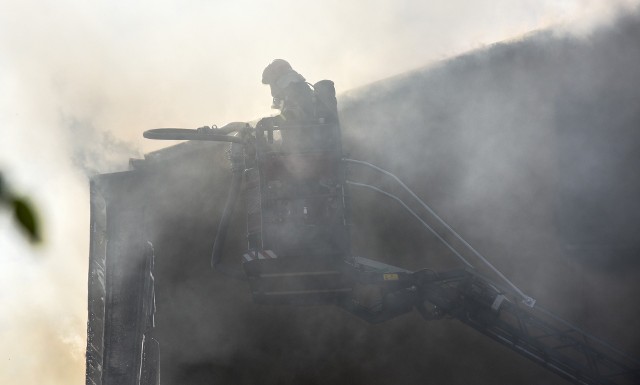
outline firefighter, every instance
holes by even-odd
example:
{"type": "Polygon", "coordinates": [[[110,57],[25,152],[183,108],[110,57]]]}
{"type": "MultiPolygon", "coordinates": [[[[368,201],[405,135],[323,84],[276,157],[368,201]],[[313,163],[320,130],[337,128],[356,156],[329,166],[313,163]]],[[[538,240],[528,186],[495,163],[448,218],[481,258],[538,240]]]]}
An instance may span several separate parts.
{"type": "Polygon", "coordinates": [[[313,90],[302,75],[295,71],[287,61],[280,59],[276,59],[265,68],[262,75],[262,83],[270,86],[273,101],[272,108],[280,110],[279,120],[283,123],[297,124],[310,121],[314,118],[314,97],[313,90]]]}
{"type": "Polygon", "coordinates": [[[262,83],[270,86],[273,102],[271,107],[280,111],[280,115],[261,119],[256,129],[266,131],[270,142],[273,141],[273,130],[276,126],[281,128],[282,146],[298,146],[307,147],[311,145],[333,140],[331,135],[317,130],[300,130],[299,127],[330,124],[338,124],[337,104],[335,93],[334,83],[329,80],[323,80],[312,86],[306,82],[305,78],[293,69],[287,61],[280,59],[276,59],[265,68],[262,75],[262,83]]]}

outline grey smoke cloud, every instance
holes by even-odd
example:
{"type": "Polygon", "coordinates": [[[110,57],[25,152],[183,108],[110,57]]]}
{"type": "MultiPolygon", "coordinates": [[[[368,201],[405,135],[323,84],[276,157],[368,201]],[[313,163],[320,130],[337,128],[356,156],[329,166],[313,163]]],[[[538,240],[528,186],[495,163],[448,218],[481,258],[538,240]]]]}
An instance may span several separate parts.
{"type": "MultiPolygon", "coordinates": [[[[593,32],[589,39],[543,32],[512,42],[499,44],[358,89],[339,98],[347,150],[353,157],[369,160],[397,173],[524,290],[544,305],[635,354],[639,340],[633,325],[640,309],[627,303],[637,295],[637,261],[620,258],[617,247],[629,242],[623,235],[626,228],[637,228],[638,218],[616,212],[615,198],[636,195],[640,185],[628,181],[628,171],[615,161],[621,158],[635,165],[637,115],[627,113],[637,98],[637,58],[638,15],[634,14],[593,32]],[[571,234],[574,228],[586,224],[584,212],[605,207],[616,215],[599,219],[616,237],[598,229],[571,234]],[[613,174],[612,180],[626,180],[626,185],[608,184],[593,164],[613,174]],[[583,173],[593,177],[586,183],[575,177],[583,173]],[[601,81],[623,77],[626,81],[601,81]],[[594,187],[604,183],[605,192],[594,187]],[[574,209],[562,200],[579,205],[574,209]],[[570,247],[583,247],[577,254],[570,247]]],[[[182,163],[173,154],[156,177],[170,188],[151,188],[152,235],[157,252],[158,336],[164,343],[164,373],[170,382],[326,383],[416,383],[426,378],[443,383],[495,383],[496,378],[508,383],[559,383],[563,381],[454,322],[424,322],[416,313],[373,327],[335,309],[254,306],[248,300],[245,285],[206,270],[211,243],[229,175],[220,167],[200,174],[194,163],[219,164],[221,153],[191,144],[182,147],[182,163]]],[[[364,192],[354,191],[354,248],[357,254],[416,269],[424,267],[441,270],[450,267],[452,255],[394,205],[364,192]]],[[[226,264],[235,265],[244,245],[243,218],[239,215],[228,244],[226,264]]],[[[378,176],[354,171],[351,175],[381,182],[378,176]]],[[[635,200],[627,198],[625,203],[633,207],[635,200]]]]}
{"type": "Polygon", "coordinates": [[[88,177],[94,176],[101,173],[105,173],[121,171],[130,158],[138,158],[142,156],[133,144],[120,140],[107,131],[100,132],[93,126],[89,123],[74,120],[68,121],[68,128],[72,135],[71,140],[74,151],[72,158],[73,164],[88,177]]]}
{"type": "MultiPolygon", "coordinates": [[[[556,2],[453,2],[416,5],[411,2],[383,1],[358,4],[337,1],[309,4],[287,1],[276,4],[244,2],[185,3],[168,1],[127,4],[100,1],[85,5],[72,2],[8,1],[0,6],[0,166],[20,190],[30,193],[42,208],[48,245],[35,251],[24,245],[3,217],[0,240],[2,296],[0,382],[44,383],[42,372],[50,383],[81,383],[84,370],[83,349],[88,241],[88,194],[85,174],[126,168],[126,158],[157,148],[158,144],[141,141],[140,134],[143,129],[166,126],[196,127],[205,124],[251,119],[270,114],[268,90],[258,83],[263,66],[276,57],[288,58],[310,81],[329,77],[343,91],[484,45],[556,23],[567,23],[561,30],[589,37],[594,25],[611,22],[615,13],[635,6],[638,1],[600,2],[596,1],[556,2]],[[43,258],[28,260],[34,254],[43,258]]],[[[434,198],[471,208],[491,195],[483,167],[463,171],[464,165],[450,164],[468,175],[462,182],[445,178],[446,183],[434,188],[434,198]],[[446,196],[455,190],[459,196],[446,196]]],[[[434,110],[450,111],[447,102],[455,102],[457,95],[447,93],[447,84],[436,84],[444,91],[428,101],[434,110]]],[[[492,164],[490,155],[502,143],[496,142],[473,154],[478,165],[492,164]]],[[[460,126],[472,125],[477,118],[471,109],[457,118],[460,126]]],[[[500,116],[485,115],[484,125],[503,124],[500,116]]],[[[517,190],[518,177],[497,181],[517,190]]],[[[475,138],[464,136],[459,140],[471,147],[475,138]]],[[[376,136],[362,139],[376,149],[376,136]]],[[[513,123],[517,123],[517,111],[512,111],[513,123]]],[[[589,85],[575,92],[590,92],[589,85]]],[[[405,108],[404,117],[415,113],[405,108]]]]}
{"type": "MultiPolygon", "coordinates": [[[[602,311],[626,319],[619,324],[632,324],[639,309],[623,304],[637,294],[638,287],[629,271],[636,269],[637,244],[632,234],[639,224],[635,198],[640,188],[634,171],[637,167],[637,109],[639,73],[637,69],[637,12],[610,26],[592,32],[588,39],[550,33],[539,33],[520,40],[494,46],[348,93],[342,100],[344,125],[353,145],[354,157],[370,158],[407,180],[478,248],[488,255],[529,293],[573,319],[581,320],[590,330],[599,330],[637,352],[637,342],[630,341],[631,331],[602,328],[604,320],[594,315],[602,311]]],[[[402,223],[403,219],[372,213],[362,223],[376,223],[380,220],[402,223]]],[[[385,257],[382,241],[367,251],[385,257]]],[[[379,237],[386,236],[379,226],[370,228],[379,237]]],[[[426,244],[423,251],[431,257],[432,245],[426,244]]]]}

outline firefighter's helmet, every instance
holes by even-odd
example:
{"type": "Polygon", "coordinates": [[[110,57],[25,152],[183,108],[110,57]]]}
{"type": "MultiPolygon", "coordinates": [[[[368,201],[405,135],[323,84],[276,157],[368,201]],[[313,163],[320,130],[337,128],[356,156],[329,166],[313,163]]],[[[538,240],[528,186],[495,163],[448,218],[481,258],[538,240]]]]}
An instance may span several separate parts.
{"type": "Polygon", "coordinates": [[[278,79],[287,73],[293,70],[290,64],[286,61],[282,59],[276,59],[268,65],[264,70],[262,76],[262,83],[272,85],[276,83],[278,79]]]}

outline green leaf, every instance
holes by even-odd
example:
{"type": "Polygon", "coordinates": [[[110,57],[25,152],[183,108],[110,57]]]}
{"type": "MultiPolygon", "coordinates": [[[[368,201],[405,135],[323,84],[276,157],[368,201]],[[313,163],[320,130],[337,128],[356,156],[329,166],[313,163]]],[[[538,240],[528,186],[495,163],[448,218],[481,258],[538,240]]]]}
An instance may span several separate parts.
{"type": "Polygon", "coordinates": [[[5,199],[6,201],[5,192],[5,186],[2,173],[0,173],[0,203],[4,203],[5,199]]]}
{"type": "Polygon", "coordinates": [[[37,243],[41,241],[40,225],[34,210],[26,200],[14,197],[11,203],[13,207],[15,217],[19,224],[27,233],[31,242],[37,243]]]}

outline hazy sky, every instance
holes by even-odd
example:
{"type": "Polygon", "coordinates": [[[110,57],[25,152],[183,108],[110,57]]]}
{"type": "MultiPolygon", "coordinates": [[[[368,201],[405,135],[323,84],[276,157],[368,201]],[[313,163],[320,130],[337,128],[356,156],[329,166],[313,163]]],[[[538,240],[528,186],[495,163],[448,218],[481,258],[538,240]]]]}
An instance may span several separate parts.
{"type": "Polygon", "coordinates": [[[0,0],[0,169],[18,192],[28,193],[40,209],[45,229],[45,244],[32,249],[15,230],[6,212],[0,212],[0,383],[43,384],[79,384],[84,382],[84,339],[86,316],[86,284],[88,245],[88,186],[86,170],[102,172],[126,169],[126,160],[163,145],[141,139],[142,130],[158,127],[190,127],[252,119],[271,114],[269,88],[259,83],[262,70],[273,58],[285,58],[311,82],[327,78],[335,80],[338,93],[498,41],[516,38],[532,30],[553,26],[560,33],[588,34],[592,27],[610,21],[618,11],[640,4],[640,0],[527,0],[425,1],[391,0],[352,1],[336,0],[315,1],[185,0],[105,1],[70,1],[0,0]]]}

